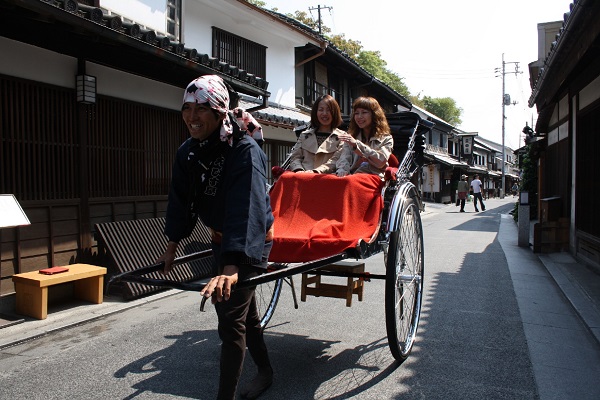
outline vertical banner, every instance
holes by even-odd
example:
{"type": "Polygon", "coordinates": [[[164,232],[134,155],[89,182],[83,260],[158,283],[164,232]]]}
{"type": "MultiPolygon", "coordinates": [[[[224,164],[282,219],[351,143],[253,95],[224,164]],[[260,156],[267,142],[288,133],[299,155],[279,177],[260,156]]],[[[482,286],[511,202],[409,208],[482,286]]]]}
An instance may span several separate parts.
{"type": "Polygon", "coordinates": [[[467,155],[471,155],[472,153],[473,137],[469,136],[465,136],[464,138],[463,136],[463,154],[467,155]]]}
{"type": "Polygon", "coordinates": [[[429,170],[429,183],[431,190],[429,191],[434,192],[434,184],[435,182],[434,177],[435,167],[432,163],[428,166],[429,170]]]}

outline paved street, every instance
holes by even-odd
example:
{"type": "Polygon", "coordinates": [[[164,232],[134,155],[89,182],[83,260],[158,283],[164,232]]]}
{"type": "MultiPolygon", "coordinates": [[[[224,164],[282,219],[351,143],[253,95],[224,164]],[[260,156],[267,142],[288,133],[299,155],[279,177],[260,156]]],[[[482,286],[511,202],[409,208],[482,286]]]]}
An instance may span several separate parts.
{"type": "MultiPolygon", "coordinates": [[[[599,399],[600,351],[598,343],[583,326],[542,267],[515,247],[517,230],[508,212],[514,204],[512,198],[487,200],[487,211],[459,213],[457,207],[428,204],[423,219],[425,237],[426,289],[417,341],[409,359],[398,367],[388,351],[385,327],[383,280],[366,283],[364,302],[354,300],[351,308],[346,308],[344,300],[310,297],[295,311],[289,288],[285,289],[265,336],[277,374],[273,387],[260,399],[599,399]]],[[[198,293],[171,291],[169,296],[4,349],[0,353],[0,398],[154,399],[167,398],[213,399],[216,392],[219,353],[214,310],[200,314],[198,293]]],[[[373,273],[384,273],[383,257],[379,255],[366,260],[368,270],[373,273]]],[[[243,378],[244,383],[253,374],[253,366],[247,362],[243,378]]],[[[299,276],[294,282],[299,293],[299,276]]]]}

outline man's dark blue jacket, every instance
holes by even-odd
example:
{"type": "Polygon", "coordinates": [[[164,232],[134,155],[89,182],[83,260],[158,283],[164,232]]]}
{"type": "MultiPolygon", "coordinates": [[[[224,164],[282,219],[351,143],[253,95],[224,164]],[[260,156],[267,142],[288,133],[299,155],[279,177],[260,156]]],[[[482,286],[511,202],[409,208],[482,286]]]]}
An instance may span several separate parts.
{"type": "Polygon", "coordinates": [[[197,150],[199,141],[190,137],[178,149],[173,167],[166,218],[165,233],[170,241],[178,242],[190,234],[195,223],[194,212],[206,226],[222,235],[220,246],[212,246],[221,252],[215,256],[221,266],[232,264],[238,266],[242,264],[266,267],[265,261],[271,246],[265,244],[265,238],[274,221],[266,186],[267,159],[265,154],[251,137],[244,135],[231,146],[224,142],[217,143],[219,133],[217,130],[208,140],[215,144],[209,153],[205,152],[194,163],[189,160],[195,155],[189,153],[203,153],[197,150]]]}

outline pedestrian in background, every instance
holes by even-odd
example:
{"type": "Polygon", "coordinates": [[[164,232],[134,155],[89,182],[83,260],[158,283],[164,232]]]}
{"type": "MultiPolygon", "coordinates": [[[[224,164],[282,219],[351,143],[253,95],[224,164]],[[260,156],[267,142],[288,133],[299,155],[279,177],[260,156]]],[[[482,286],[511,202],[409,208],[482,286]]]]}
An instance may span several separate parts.
{"type": "Polygon", "coordinates": [[[257,308],[254,287],[232,290],[236,283],[259,275],[266,271],[268,255],[272,246],[272,231],[273,217],[266,189],[266,156],[248,131],[242,131],[230,110],[230,93],[224,81],[216,75],[206,75],[196,79],[187,86],[183,99],[182,116],[190,136],[179,148],[174,162],[166,216],[165,233],[168,239],[166,251],[158,260],[165,262],[163,273],[167,275],[171,271],[179,241],[191,234],[198,217],[210,229],[216,274],[199,293],[207,298],[211,297],[218,317],[218,333],[222,342],[220,360],[219,390],[217,400],[234,400],[247,347],[258,369],[258,374],[241,393],[243,397],[254,399],[272,384],[273,372],[263,337],[263,333],[257,308]]]}
{"type": "Polygon", "coordinates": [[[482,183],[479,179],[479,175],[475,175],[473,180],[471,182],[471,186],[473,189],[473,201],[475,209],[475,212],[479,212],[477,205],[478,199],[479,201],[483,212],[484,211],[486,210],[485,206],[483,202],[481,190],[482,190],[482,183]]]}
{"type": "Polygon", "coordinates": [[[512,191],[513,197],[517,196],[518,190],[518,186],[516,182],[515,182],[512,187],[512,191]]]}
{"type": "Polygon", "coordinates": [[[462,174],[461,179],[458,183],[457,189],[458,195],[457,204],[459,201],[460,207],[460,212],[465,212],[464,207],[465,207],[465,203],[467,198],[469,189],[469,185],[467,181],[467,175],[462,174]]]}

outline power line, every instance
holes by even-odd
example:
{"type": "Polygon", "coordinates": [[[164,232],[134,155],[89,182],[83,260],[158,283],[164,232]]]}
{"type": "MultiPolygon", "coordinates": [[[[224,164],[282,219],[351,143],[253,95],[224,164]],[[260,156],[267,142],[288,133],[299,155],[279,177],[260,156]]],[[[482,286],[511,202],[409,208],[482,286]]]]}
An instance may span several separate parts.
{"type": "Polygon", "coordinates": [[[471,69],[461,68],[454,70],[449,70],[448,68],[440,69],[419,68],[415,69],[407,68],[403,68],[409,71],[421,72],[442,73],[460,73],[458,72],[467,73],[475,72],[484,73],[495,73],[495,70],[488,68],[479,68],[471,69]]]}
{"type": "Polygon", "coordinates": [[[415,78],[419,79],[440,80],[461,80],[484,79],[491,79],[495,77],[492,75],[479,75],[481,76],[473,75],[462,75],[464,76],[457,75],[453,76],[423,75],[416,75],[410,74],[398,73],[399,76],[403,78],[415,78]]]}

